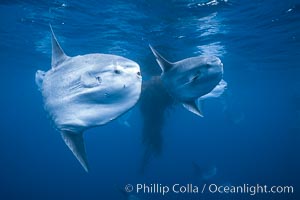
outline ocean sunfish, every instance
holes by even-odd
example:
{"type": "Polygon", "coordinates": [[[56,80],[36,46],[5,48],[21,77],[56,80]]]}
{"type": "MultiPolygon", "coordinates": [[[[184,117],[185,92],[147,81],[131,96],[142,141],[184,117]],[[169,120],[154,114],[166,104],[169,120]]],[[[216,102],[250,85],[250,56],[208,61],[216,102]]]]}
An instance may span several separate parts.
{"type": "Polygon", "coordinates": [[[192,57],[181,60],[177,62],[172,63],[168,61],[164,58],[150,45],[149,46],[155,56],[158,63],[162,70],[161,79],[166,89],[172,97],[182,104],[186,109],[199,116],[203,116],[201,105],[201,101],[209,98],[213,98],[218,97],[223,93],[227,86],[227,83],[223,79],[223,65],[221,61],[218,57],[212,56],[202,56],[192,57]]]}
{"type": "Polygon", "coordinates": [[[115,55],[94,53],[96,54],[79,55],[74,57],[70,57],[66,55],[60,46],[50,25],[52,36],[52,68],[46,72],[37,70],[35,80],[42,94],[44,102],[44,107],[50,116],[59,132],[60,132],[65,143],[70,149],[86,171],[88,171],[88,167],[83,136],[84,131],[92,127],[103,125],[115,119],[133,107],[140,97],[142,80],[139,66],[136,62],[120,56],[115,55]]]}

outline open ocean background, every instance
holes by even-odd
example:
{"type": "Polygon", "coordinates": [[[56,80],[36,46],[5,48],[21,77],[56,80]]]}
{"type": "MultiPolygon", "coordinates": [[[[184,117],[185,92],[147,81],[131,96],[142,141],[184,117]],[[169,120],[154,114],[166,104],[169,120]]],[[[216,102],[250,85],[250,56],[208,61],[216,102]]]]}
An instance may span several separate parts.
{"type": "Polygon", "coordinates": [[[1,89],[0,108],[1,125],[0,152],[0,200],[26,199],[37,200],[71,200],[174,199],[269,199],[300,200],[300,194],[300,54],[300,0],[294,0],[235,0],[98,0],[81,1],[77,0],[34,1],[0,0],[0,85],[1,89]],[[88,130],[85,134],[86,147],[91,171],[86,173],[68,149],[44,111],[42,97],[35,83],[35,73],[38,69],[45,70],[50,69],[51,47],[50,22],[62,47],[68,55],[73,56],[80,54],[95,53],[115,54],[129,58],[139,63],[146,86],[141,99],[128,115],[107,125],[88,130]],[[224,65],[224,78],[228,84],[228,89],[222,98],[204,102],[204,118],[197,117],[172,101],[159,85],[151,84],[151,77],[159,75],[160,70],[147,44],[151,44],[163,55],[171,61],[175,61],[203,54],[212,54],[220,57],[224,65]],[[159,194],[135,194],[128,196],[122,191],[125,184],[158,183],[167,185],[192,183],[201,186],[205,183],[214,183],[220,185],[241,185],[245,183],[252,185],[293,185],[295,194],[267,194],[252,196],[248,194],[231,195],[225,194],[170,194],[163,196],[159,194]]]}

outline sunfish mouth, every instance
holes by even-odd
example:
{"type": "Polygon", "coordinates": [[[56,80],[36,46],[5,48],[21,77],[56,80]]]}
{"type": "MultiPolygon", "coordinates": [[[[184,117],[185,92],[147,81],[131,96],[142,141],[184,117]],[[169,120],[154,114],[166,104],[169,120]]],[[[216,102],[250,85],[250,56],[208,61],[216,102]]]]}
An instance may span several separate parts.
{"type": "Polygon", "coordinates": [[[211,57],[206,58],[208,66],[209,65],[219,65],[223,66],[223,65],[221,61],[218,57],[213,56],[209,56],[211,57]]]}

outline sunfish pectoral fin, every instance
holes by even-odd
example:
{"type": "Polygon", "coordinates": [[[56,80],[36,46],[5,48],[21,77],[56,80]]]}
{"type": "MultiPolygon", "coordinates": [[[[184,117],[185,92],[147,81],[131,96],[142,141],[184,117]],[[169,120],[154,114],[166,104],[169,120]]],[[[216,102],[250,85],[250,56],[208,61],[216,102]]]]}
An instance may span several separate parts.
{"type": "Polygon", "coordinates": [[[35,80],[37,87],[38,85],[39,90],[43,89],[42,88],[43,80],[46,72],[42,71],[43,70],[38,70],[35,75],[35,80]]]}
{"type": "Polygon", "coordinates": [[[156,60],[161,68],[163,72],[165,72],[171,69],[173,65],[173,64],[160,55],[149,43],[149,46],[151,50],[156,58],[156,60]]]}
{"type": "Polygon", "coordinates": [[[62,131],[61,134],[63,139],[65,143],[69,148],[85,170],[87,172],[89,171],[86,153],[83,136],[83,133],[75,133],[68,131],[62,131]]]}
{"type": "Polygon", "coordinates": [[[52,59],[51,64],[52,68],[54,68],[64,61],[64,60],[69,57],[66,55],[61,47],[58,42],[52,28],[51,24],[50,24],[52,43],[52,59]]]}
{"type": "Polygon", "coordinates": [[[202,106],[202,102],[197,100],[193,101],[185,102],[183,104],[184,108],[185,108],[189,111],[201,117],[203,117],[202,106]]]}

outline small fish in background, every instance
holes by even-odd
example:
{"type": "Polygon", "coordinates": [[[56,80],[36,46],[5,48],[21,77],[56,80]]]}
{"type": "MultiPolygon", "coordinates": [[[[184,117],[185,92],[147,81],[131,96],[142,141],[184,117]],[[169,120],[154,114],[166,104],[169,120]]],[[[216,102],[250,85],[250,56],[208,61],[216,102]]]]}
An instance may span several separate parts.
{"type": "MultiPolygon", "coordinates": [[[[200,185],[206,184],[208,187],[210,184],[214,184],[218,186],[229,187],[233,186],[231,185],[233,184],[229,181],[228,181],[227,177],[226,176],[225,178],[223,173],[221,176],[219,168],[216,165],[212,164],[204,164],[202,161],[202,164],[198,164],[201,162],[197,162],[193,161],[192,163],[193,175],[193,180],[200,185]]],[[[225,195],[222,193],[218,193],[220,194],[215,194],[216,196],[217,197],[213,199],[232,199],[232,196],[228,195],[223,196],[225,195]]]]}
{"type": "Polygon", "coordinates": [[[54,123],[56,128],[61,134],[64,141],[85,170],[88,171],[88,166],[83,135],[84,131],[90,128],[103,125],[117,118],[132,108],[140,98],[142,79],[139,66],[136,62],[120,56],[107,54],[89,54],[72,57],[67,56],[59,44],[55,36],[51,26],[50,26],[52,37],[52,66],[50,70],[46,72],[39,70],[36,73],[36,82],[42,94],[44,102],[44,107],[50,116],[54,123]]]}
{"type": "Polygon", "coordinates": [[[196,178],[202,181],[206,182],[210,180],[216,176],[217,172],[217,167],[215,165],[201,166],[197,163],[196,162],[192,162],[192,164],[194,175],[196,178]]]}
{"type": "Polygon", "coordinates": [[[161,75],[161,79],[165,87],[171,96],[183,105],[186,109],[195,114],[199,116],[203,116],[202,107],[202,101],[206,99],[212,98],[216,98],[223,94],[228,84],[223,80],[223,65],[220,59],[214,56],[200,56],[188,58],[179,61],[174,63],[169,62],[164,58],[150,45],[149,45],[162,71],[161,75]]]}

